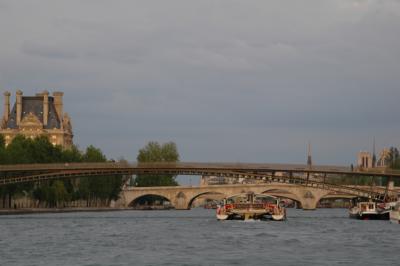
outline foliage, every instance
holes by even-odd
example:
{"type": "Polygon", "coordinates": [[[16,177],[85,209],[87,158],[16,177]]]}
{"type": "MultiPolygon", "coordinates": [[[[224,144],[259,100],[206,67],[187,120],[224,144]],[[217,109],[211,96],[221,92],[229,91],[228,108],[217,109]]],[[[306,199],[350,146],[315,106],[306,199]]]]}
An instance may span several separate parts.
{"type": "MultiPolygon", "coordinates": [[[[11,185],[0,187],[0,196],[3,201],[3,207],[11,207],[11,200],[13,196],[19,193],[30,194],[41,206],[52,207],[62,207],[72,200],[87,200],[87,207],[100,201],[103,206],[108,204],[110,200],[117,200],[122,186],[122,176],[100,176],[98,177],[83,177],[77,180],[58,180],[32,184],[25,184],[11,185]],[[9,205],[5,206],[6,198],[9,205]]],[[[4,138],[0,133],[0,164],[44,163],[61,163],[84,162],[105,162],[108,160],[101,150],[90,145],[83,154],[76,146],[64,150],[59,146],[53,146],[48,140],[47,136],[41,136],[34,139],[26,138],[21,135],[16,136],[6,148],[4,142],[4,138]]]]}
{"type": "MultiPolygon", "coordinates": [[[[179,161],[179,155],[176,144],[173,142],[169,142],[162,144],[157,143],[159,142],[149,142],[144,148],[140,149],[136,160],[140,163],[161,162],[175,162],[179,161]]],[[[169,175],[138,175],[135,180],[135,186],[177,186],[178,184],[175,179],[175,176],[169,175]]]]}
{"type": "MultiPolygon", "coordinates": [[[[390,158],[390,166],[391,168],[396,170],[400,170],[400,158],[398,149],[396,148],[391,147],[390,150],[389,156],[390,158]]],[[[400,186],[400,179],[395,179],[394,181],[394,185],[396,186],[400,186]]]]}
{"type": "Polygon", "coordinates": [[[389,155],[386,162],[389,167],[393,169],[398,168],[400,166],[399,163],[399,152],[397,148],[393,147],[392,146],[389,150],[389,155]]]}
{"type": "Polygon", "coordinates": [[[175,162],[179,161],[179,153],[178,153],[176,144],[174,142],[170,142],[162,144],[162,145],[157,142],[152,141],[148,143],[145,147],[139,150],[139,153],[137,157],[137,161],[140,162],[175,162]]]}

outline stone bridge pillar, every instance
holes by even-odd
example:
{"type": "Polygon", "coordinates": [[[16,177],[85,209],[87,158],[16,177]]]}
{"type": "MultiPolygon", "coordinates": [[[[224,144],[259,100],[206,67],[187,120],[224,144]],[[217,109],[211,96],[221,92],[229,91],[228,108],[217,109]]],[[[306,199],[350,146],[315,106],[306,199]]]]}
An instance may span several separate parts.
{"type": "Polygon", "coordinates": [[[184,194],[186,193],[180,192],[172,199],[172,204],[175,208],[177,210],[186,210],[190,209],[189,202],[190,198],[189,200],[188,196],[184,194]]]}
{"type": "Polygon", "coordinates": [[[300,187],[298,188],[297,188],[294,194],[296,194],[300,200],[301,205],[303,210],[315,210],[320,199],[328,193],[327,191],[324,191],[320,189],[310,188],[304,187],[300,187]]]}
{"type": "Polygon", "coordinates": [[[305,210],[312,210],[316,209],[318,201],[319,200],[316,200],[314,195],[310,194],[309,194],[304,197],[303,197],[301,201],[302,209],[305,210]]]}

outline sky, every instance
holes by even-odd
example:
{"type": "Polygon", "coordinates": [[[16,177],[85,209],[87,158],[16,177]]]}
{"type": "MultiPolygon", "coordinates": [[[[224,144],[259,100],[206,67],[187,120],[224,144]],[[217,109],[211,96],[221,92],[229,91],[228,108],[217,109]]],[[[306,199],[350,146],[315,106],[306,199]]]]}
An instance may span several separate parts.
{"type": "Polygon", "coordinates": [[[400,120],[399,116],[400,84],[400,0],[242,0],[193,0],[105,1],[98,0],[40,1],[0,1],[0,91],[10,91],[15,102],[15,91],[20,88],[27,97],[43,90],[64,92],[64,109],[72,118],[75,143],[82,149],[91,144],[102,149],[108,158],[135,160],[139,149],[149,141],[174,141],[177,145],[182,161],[213,162],[306,163],[307,142],[311,141],[314,164],[350,165],[355,162],[359,150],[371,150],[374,136],[378,150],[390,146],[400,146],[400,120]]]}

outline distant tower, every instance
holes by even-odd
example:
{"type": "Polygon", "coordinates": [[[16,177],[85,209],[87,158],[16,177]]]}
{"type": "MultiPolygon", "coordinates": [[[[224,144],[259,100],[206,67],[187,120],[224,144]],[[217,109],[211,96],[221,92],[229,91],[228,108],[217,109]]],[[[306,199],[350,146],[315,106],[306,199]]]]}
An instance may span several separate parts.
{"type": "Polygon", "coordinates": [[[307,165],[310,169],[312,166],[312,162],[311,149],[311,145],[309,141],[308,143],[308,151],[307,155],[308,153],[307,158],[307,165]]]}
{"type": "Polygon", "coordinates": [[[372,166],[373,168],[376,167],[376,156],[375,141],[375,136],[373,139],[373,147],[372,162],[372,166]]]}

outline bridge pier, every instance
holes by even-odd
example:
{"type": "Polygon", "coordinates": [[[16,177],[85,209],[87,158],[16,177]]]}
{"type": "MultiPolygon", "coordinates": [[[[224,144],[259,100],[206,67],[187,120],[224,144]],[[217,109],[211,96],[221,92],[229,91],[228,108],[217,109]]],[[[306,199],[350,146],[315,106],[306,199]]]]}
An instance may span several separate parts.
{"type": "Polygon", "coordinates": [[[306,199],[302,201],[301,200],[301,205],[303,210],[315,210],[317,207],[317,203],[319,202],[313,199],[306,199]]]}
{"type": "Polygon", "coordinates": [[[300,202],[303,210],[315,210],[320,199],[328,194],[328,192],[320,189],[314,188],[309,188],[299,187],[292,190],[292,193],[296,195],[300,202]]]}
{"type": "Polygon", "coordinates": [[[189,200],[186,195],[183,192],[179,192],[176,196],[172,203],[176,210],[188,210],[190,209],[189,202],[190,198],[189,200]]]}

